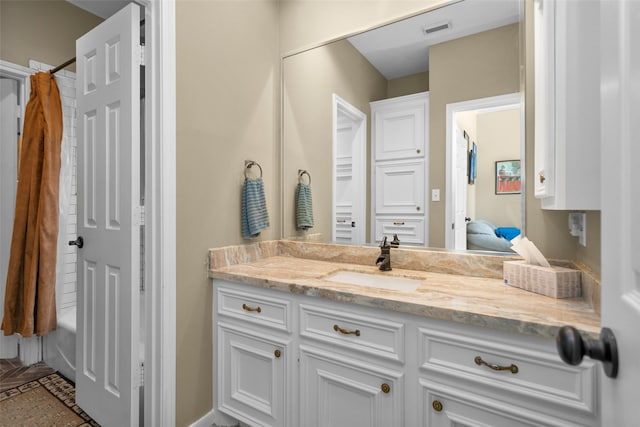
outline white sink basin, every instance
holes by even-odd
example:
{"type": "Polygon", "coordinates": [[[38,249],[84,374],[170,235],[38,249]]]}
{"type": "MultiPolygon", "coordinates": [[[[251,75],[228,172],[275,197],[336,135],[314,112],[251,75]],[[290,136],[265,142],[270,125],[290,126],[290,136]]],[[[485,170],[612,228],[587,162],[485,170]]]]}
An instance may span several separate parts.
{"type": "Polygon", "coordinates": [[[343,270],[332,274],[324,279],[326,280],[341,283],[355,285],[359,285],[384,289],[404,291],[416,291],[423,281],[414,279],[400,277],[383,274],[370,274],[343,270]]]}

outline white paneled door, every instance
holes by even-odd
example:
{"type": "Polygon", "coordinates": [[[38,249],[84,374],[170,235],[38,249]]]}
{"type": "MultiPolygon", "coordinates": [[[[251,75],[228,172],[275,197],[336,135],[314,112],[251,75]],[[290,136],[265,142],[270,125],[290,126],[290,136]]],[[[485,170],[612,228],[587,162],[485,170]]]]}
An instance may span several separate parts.
{"type": "Polygon", "coordinates": [[[365,158],[366,146],[366,115],[362,112],[344,100],[334,94],[333,99],[333,163],[334,171],[333,194],[333,217],[332,242],[346,244],[363,244],[365,240],[366,190],[366,162],[365,158]]]}
{"type": "Polygon", "coordinates": [[[640,1],[601,1],[601,8],[601,107],[602,201],[602,325],[611,329],[615,335],[618,345],[620,365],[617,378],[613,379],[603,376],[602,397],[602,426],[637,426],[640,419],[640,410],[638,403],[640,376],[640,335],[637,330],[640,323],[640,229],[637,222],[640,217],[640,189],[637,176],[638,170],[640,123],[637,116],[640,109],[640,25],[640,1]]]}
{"type": "MultiPolygon", "coordinates": [[[[19,134],[18,123],[19,111],[18,97],[19,93],[17,80],[3,77],[0,80],[0,323],[4,312],[4,302],[5,284],[9,258],[12,235],[17,183],[18,150],[19,134]]],[[[18,356],[18,339],[17,335],[5,337],[3,333],[0,333],[0,358],[14,358],[18,356]]]]}
{"type": "Polygon", "coordinates": [[[77,69],[78,171],[78,235],[84,239],[84,246],[78,249],[78,296],[76,388],[78,404],[102,426],[132,426],[138,424],[139,406],[139,366],[138,362],[140,274],[140,10],[138,5],[130,4],[78,40],[76,44],[77,69]]]}

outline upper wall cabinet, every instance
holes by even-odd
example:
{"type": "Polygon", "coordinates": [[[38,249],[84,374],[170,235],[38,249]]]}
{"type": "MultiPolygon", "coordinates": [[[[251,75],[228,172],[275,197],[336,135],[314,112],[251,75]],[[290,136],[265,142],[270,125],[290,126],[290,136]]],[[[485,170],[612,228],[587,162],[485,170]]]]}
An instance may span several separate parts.
{"type": "Polygon", "coordinates": [[[535,196],[541,200],[542,209],[567,210],[600,210],[600,126],[599,13],[599,2],[535,0],[534,7],[535,102],[535,196]]]}

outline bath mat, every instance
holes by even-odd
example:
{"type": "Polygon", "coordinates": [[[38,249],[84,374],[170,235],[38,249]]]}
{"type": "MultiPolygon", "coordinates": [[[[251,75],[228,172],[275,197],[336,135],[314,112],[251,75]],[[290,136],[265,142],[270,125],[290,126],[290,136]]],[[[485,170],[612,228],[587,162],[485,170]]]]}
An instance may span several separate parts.
{"type": "Polygon", "coordinates": [[[80,427],[99,427],[99,425],[75,403],[75,387],[63,377],[55,373],[0,393],[0,427],[10,426],[47,427],[59,426],[80,427]]]}

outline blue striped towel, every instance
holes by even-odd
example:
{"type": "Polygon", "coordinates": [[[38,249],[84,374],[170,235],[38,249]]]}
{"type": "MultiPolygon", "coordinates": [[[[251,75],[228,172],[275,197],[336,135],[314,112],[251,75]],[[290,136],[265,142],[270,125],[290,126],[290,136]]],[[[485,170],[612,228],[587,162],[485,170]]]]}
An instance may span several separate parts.
{"type": "Polygon", "coordinates": [[[241,226],[243,238],[253,238],[258,236],[260,232],[266,229],[270,226],[269,221],[265,198],[264,188],[262,179],[245,179],[242,190],[241,209],[241,226]]]}
{"type": "Polygon", "coordinates": [[[311,187],[308,184],[298,183],[296,190],[296,225],[298,229],[307,230],[314,226],[312,203],[311,187]]]}

